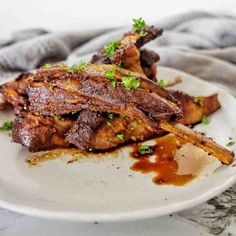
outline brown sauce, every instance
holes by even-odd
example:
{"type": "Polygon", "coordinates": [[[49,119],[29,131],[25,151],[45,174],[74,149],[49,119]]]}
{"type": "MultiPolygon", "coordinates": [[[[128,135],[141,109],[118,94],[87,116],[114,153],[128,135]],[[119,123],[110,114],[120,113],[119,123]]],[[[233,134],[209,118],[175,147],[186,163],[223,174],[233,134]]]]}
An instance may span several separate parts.
{"type": "Polygon", "coordinates": [[[184,185],[194,179],[195,176],[190,174],[186,175],[177,175],[178,167],[178,163],[174,159],[175,154],[178,147],[182,141],[177,139],[174,135],[168,135],[163,137],[162,137],[155,140],[156,144],[150,147],[152,151],[148,154],[140,155],[139,150],[140,144],[132,144],[131,146],[133,150],[129,155],[137,161],[129,168],[134,171],[140,172],[144,174],[151,173],[155,173],[155,177],[151,180],[156,184],[161,185],[172,185],[179,186],[184,185]]]}
{"type": "MultiPolygon", "coordinates": [[[[178,163],[174,159],[177,148],[184,142],[172,135],[167,135],[160,138],[155,139],[155,145],[150,147],[150,153],[144,155],[140,154],[139,150],[140,144],[132,144],[128,146],[132,148],[132,150],[129,154],[135,161],[130,168],[131,170],[145,174],[152,173],[156,173],[152,180],[154,184],[163,185],[172,185],[179,186],[184,185],[194,179],[195,176],[190,174],[186,175],[177,175],[178,163]]],[[[26,163],[32,166],[36,166],[41,163],[46,161],[53,160],[63,157],[68,158],[67,164],[70,164],[82,159],[87,158],[99,158],[106,155],[106,153],[97,153],[85,152],[75,148],[67,148],[63,149],[57,149],[49,151],[37,153],[31,155],[26,159],[26,163]]],[[[119,155],[119,149],[117,149],[108,153],[118,157],[119,155]]]]}

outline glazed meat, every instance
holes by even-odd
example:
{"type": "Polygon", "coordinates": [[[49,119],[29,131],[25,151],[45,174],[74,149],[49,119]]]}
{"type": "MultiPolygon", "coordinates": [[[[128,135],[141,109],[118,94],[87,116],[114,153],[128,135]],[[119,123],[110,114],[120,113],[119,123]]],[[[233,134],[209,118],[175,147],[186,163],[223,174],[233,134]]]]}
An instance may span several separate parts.
{"type": "Polygon", "coordinates": [[[70,146],[65,142],[64,137],[66,133],[72,127],[73,123],[73,119],[64,119],[62,120],[51,117],[44,117],[35,115],[29,112],[25,112],[21,115],[17,116],[14,122],[14,125],[12,133],[12,137],[14,142],[19,143],[27,147],[31,151],[37,151],[45,149],[53,148],[58,147],[65,147],[70,146]]]}
{"type": "Polygon", "coordinates": [[[212,154],[227,164],[231,162],[233,157],[232,153],[199,133],[193,131],[184,125],[192,125],[201,121],[202,117],[210,114],[220,108],[216,94],[208,97],[194,97],[175,91],[170,91],[158,85],[156,78],[156,63],[159,59],[159,55],[152,51],[140,48],[145,44],[161,35],[163,31],[151,26],[139,26],[132,31],[127,33],[118,41],[111,42],[94,55],[90,63],[82,63],[70,67],[64,64],[41,68],[35,72],[23,75],[15,81],[6,84],[1,87],[2,102],[0,108],[4,109],[9,104],[15,108],[16,116],[13,132],[13,141],[24,145],[31,151],[35,151],[58,147],[64,147],[75,146],[84,150],[107,150],[129,142],[141,141],[154,136],[162,135],[167,132],[171,132],[212,154]]]}
{"type": "Polygon", "coordinates": [[[27,86],[29,79],[31,79],[33,75],[32,73],[23,73],[14,80],[6,83],[1,86],[0,89],[0,98],[1,96],[0,105],[0,110],[6,108],[10,106],[13,106],[16,114],[18,114],[22,111],[24,111],[28,110],[28,106],[29,104],[27,94],[27,86]]]}
{"type": "Polygon", "coordinates": [[[157,121],[161,119],[174,119],[182,117],[182,112],[178,105],[177,100],[169,93],[165,90],[159,87],[153,82],[143,77],[138,74],[134,74],[129,71],[112,66],[98,65],[88,65],[85,71],[81,72],[69,73],[66,68],[54,68],[47,70],[42,69],[37,72],[29,83],[28,90],[28,95],[30,103],[30,107],[32,110],[46,116],[61,115],[86,109],[87,110],[109,112],[121,114],[139,119],[146,123],[147,127],[153,130],[157,127],[157,121]],[[140,85],[137,89],[127,90],[122,82],[122,78],[134,78],[140,85]],[[115,79],[118,82],[116,88],[113,88],[110,80],[105,77],[105,71],[109,69],[115,72],[115,79]]]}
{"type": "MultiPolygon", "coordinates": [[[[16,117],[13,133],[13,138],[14,142],[20,143],[29,148],[30,151],[35,151],[56,147],[67,147],[71,144],[85,150],[106,150],[117,146],[126,143],[141,141],[152,137],[156,137],[162,135],[167,132],[160,129],[154,132],[148,129],[145,123],[139,120],[127,116],[103,113],[85,110],[83,110],[79,113],[76,113],[65,117],[63,116],[59,119],[56,117],[48,117],[36,116],[29,112],[26,116],[16,117]],[[117,138],[118,133],[124,135],[123,141],[117,138]]],[[[183,116],[179,121],[181,124],[192,125],[199,123],[203,115],[210,115],[221,107],[216,94],[208,97],[204,97],[204,103],[201,105],[196,103],[196,99],[200,99],[197,97],[192,97],[181,92],[172,91],[171,93],[181,102],[181,107],[183,107],[183,116]]]]}
{"type": "Polygon", "coordinates": [[[203,96],[195,97],[191,96],[182,92],[176,91],[170,91],[173,96],[181,103],[181,107],[183,111],[184,115],[181,119],[178,120],[178,122],[183,124],[186,125],[192,125],[197,123],[200,122],[203,116],[208,116],[210,115],[219,109],[220,109],[221,106],[218,99],[218,95],[216,94],[210,95],[212,96],[204,97],[203,96]]]}
{"type": "Polygon", "coordinates": [[[163,31],[162,29],[158,29],[152,26],[148,26],[143,29],[142,34],[137,31],[131,31],[125,34],[119,42],[115,41],[112,42],[105,47],[101,49],[98,53],[93,56],[91,63],[96,64],[111,64],[122,65],[122,67],[134,72],[139,72],[140,74],[144,74],[150,79],[155,79],[156,75],[156,70],[155,63],[160,59],[158,54],[153,51],[145,49],[140,49],[143,45],[153,40],[162,35],[163,31]],[[114,54],[106,51],[107,48],[110,49],[110,47],[116,47],[116,53],[114,54]]]}

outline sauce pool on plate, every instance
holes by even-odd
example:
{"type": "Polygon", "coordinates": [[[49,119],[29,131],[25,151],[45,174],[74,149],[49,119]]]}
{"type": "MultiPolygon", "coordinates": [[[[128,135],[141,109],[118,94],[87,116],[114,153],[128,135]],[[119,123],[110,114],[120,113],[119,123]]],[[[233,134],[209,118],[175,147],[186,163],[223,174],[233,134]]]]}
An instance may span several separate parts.
{"type": "Polygon", "coordinates": [[[140,144],[131,144],[132,150],[130,156],[136,160],[134,164],[129,168],[134,171],[140,172],[144,174],[151,173],[155,173],[155,178],[154,176],[152,180],[155,184],[162,185],[164,184],[169,185],[181,186],[186,184],[195,178],[195,175],[190,174],[182,175],[177,174],[178,168],[178,164],[175,159],[175,155],[177,150],[181,143],[181,141],[172,135],[169,135],[156,139],[155,140],[155,145],[150,147],[150,152],[146,154],[140,154],[140,144]]]}
{"type": "MultiPolygon", "coordinates": [[[[126,157],[130,157],[136,161],[131,165],[130,169],[133,171],[140,172],[144,174],[152,173],[156,174],[155,175],[152,180],[154,184],[163,185],[170,185],[181,186],[186,184],[192,180],[196,177],[194,174],[179,174],[178,172],[179,168],[178,163],[175,158],[176,152],[181,145],[185,143],[174,135],[166,135],[166,136],[154,139],[155,144],[151,146],[144,145],[148,148],[148,153],[140,153],[140,148],[143,144],[132,144],[128,146],[131,147],[131,151],[127,151],[125,155],[126,157]]],[[[57,159],[61,157],[65,157],[69,158],[68,165],[82,159],[87,158],[98,158],[105,157],[106,153],[94,153],[82,151],[75,148],[69,149],[57,149],[40,153],[37,153],[32,155],[26,159],[26,163],[31,166],[35,166],[43,162],[57,159]]],[[[108,153],[113,156],[119,158],[119,148],[108,153]]],[[[121,146],[121,150],[123,149],[121,146]]]]}

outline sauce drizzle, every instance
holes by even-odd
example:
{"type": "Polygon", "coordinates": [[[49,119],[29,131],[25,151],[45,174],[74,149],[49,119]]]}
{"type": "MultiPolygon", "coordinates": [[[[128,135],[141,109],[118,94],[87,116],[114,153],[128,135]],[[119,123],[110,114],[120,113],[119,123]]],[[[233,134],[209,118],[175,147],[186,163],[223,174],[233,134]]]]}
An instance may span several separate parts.
{"type": "MultiPolygon", "coordinates": [[[[181,186],[186,184],[195,178],[196,176],[192,174],[188,174],[184,175],[177,174],[178,168],[178,163],[174,158],[177,150],[184,142],[180,139],[173,135],[168,135],[155,139],[155,145],[149,146],[149,154],[141,154],[139,150],[141,144],[132,144],[128,146],[132,148],[132,152],[128,153],[130,157],[135,160],[130,169],[134,171],[144,173],[142,174],[154,173],[155,175],[152,180],[154,184],[163,185],[170,185],[181,186]]],[[[90,158],[92,157],[97,158],[106,157],[106,153],[97,153],[85,152],[75,148],[70,149],[57,149],[40,153],[33,154],[26,159],[26,163],[31,166],[35,166],[41,163],[46,161],[53,160],[63,157],[69,158],[66,164],[70,164],[85,158],[90,158]]],[[[118,157],[119,155],[119,148],[118,150],[114,150],[108,153],[118,157]]]]}
{"type": "Polygon", "coordinates": [[[191,174],[185,175],[177,175],[178,168],[178,164],[174,157],[178,147],[182,141],[177,139],[174,135],[168,135],[163,137],[155,139],[155,146],[151,146],[151,150],[153,150],[151,153],[142,155],[139,152],[140,144],[131,144],[132,151],[129,155],[137,161],[130,167],[131,170],[143,173],[143,174],[152,173],[156,173],[152,180],[154,184],[163,185],[171,185],[180,186],[184,185],[189,182],[195,178],[195,176],[191,174]]]}

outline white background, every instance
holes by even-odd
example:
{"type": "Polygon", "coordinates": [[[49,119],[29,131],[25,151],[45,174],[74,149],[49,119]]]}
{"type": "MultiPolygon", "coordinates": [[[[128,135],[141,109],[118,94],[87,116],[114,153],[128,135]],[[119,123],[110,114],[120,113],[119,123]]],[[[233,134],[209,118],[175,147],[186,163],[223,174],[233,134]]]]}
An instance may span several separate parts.
{"type": "Polygon", "coordinates": [[[129,24],[131,19],[137,17],[142,16],[148,21],[154,20],[160,18],[189,10],[202,10],[214,12],[224,12],[234,14],[236,15],[236,0],[141,0],[143,1],[137,0],[0,0],[0,38],[8,37],[12,31],[20,29],[35,27],[41,27],[52,30],[79,29],[83,29],[107,27],[116,27],[125,24],[129,24]]]}

